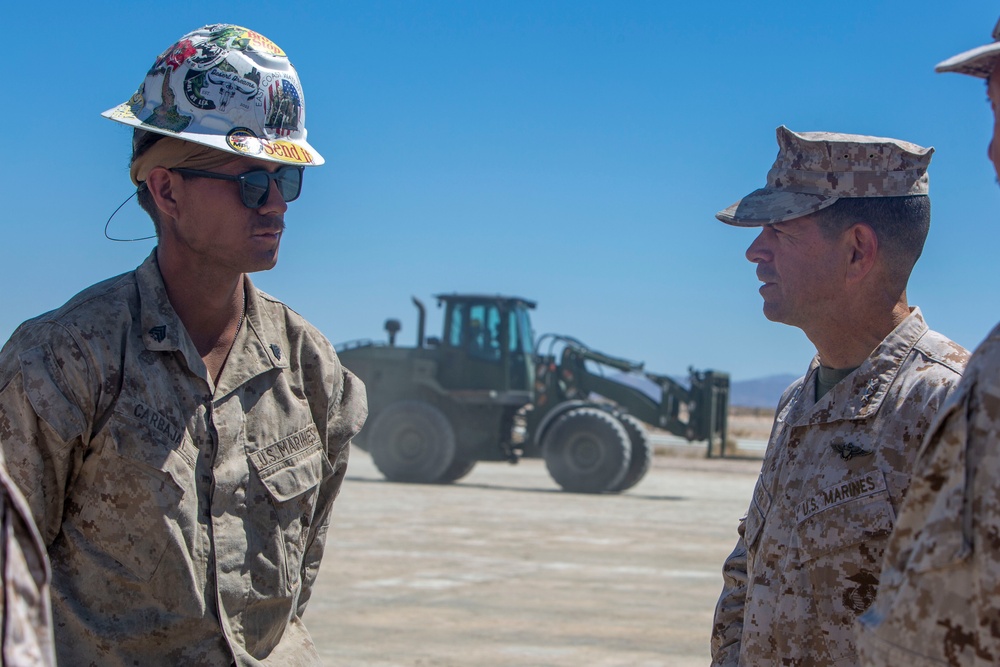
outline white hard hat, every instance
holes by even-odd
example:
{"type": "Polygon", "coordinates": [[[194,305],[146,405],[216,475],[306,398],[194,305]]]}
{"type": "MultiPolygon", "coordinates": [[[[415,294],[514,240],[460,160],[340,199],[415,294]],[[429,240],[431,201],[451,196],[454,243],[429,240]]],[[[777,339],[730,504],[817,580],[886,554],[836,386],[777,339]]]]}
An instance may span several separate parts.
{"type": "Polygon", "coordinates": [[[159,56],[140,87],[128,101],[103,113],[104,117],[144,130],[200,144],[239,155],[270,161],[308,166],[319,166],[325,161],[306,140],[304,95],[296,71],[281,48],[261,34],[236,25],[214,24],[190,32],[159,56]]]}

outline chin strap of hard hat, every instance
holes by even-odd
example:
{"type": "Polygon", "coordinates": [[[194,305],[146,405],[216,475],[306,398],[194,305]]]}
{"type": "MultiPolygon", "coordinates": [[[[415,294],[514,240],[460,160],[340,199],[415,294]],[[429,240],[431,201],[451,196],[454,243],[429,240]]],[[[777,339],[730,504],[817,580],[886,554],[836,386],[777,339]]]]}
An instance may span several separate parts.
{"type": "Polygon", "coordinates": [[[138,194],[139,188],[146,187],[143,182],[131,195],[118,206],[108,219],[105,225],[104,234],[107,239],[118,242],[129,242],[145,240],[155,238],[155,234],[149,236],[133,238],[120,238],[109,236],[109,227],[112,220],[125,204],[138,194]]]}

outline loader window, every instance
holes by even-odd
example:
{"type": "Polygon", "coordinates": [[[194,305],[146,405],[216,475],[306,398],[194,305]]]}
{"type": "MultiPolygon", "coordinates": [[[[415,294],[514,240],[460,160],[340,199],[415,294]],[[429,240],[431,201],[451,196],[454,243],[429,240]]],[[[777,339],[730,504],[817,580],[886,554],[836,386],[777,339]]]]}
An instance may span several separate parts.
{"type": "Polygon", "coordinates": [[[464,339],[463,332],[467,318],[467,306],[463,303],[457,303],[452,306],[449,322],[449,330],[446,334],[446,343],[450,346],[458,348],[463,346],[464,339]]]}
{"type": "Polygon", "coordinates": [[[501,357],[500,338],[502,319],[499,308],[494,304],[479,304],[455,303],[452,309],[449,328],[447,335],[447,344],[453,347],[466,349],[471,356],[492,361],[499,361],[501,357]]]}
{"type": "Polygon", "coordinates": [[[519,334],[519,328],[517,318],[512,315],[509,319],[509,326],[508,347],[510,352],[516,353],[521,351],[521,342],[519,334]]]}
{"type": "Polygon", "coordinates": [[[511,312],[510,323],[510,350],[514,352],[522,352],[526,354],[533,354],[533,335],[527,310],[519,308],[511,312]]]}
{"type": "Polygon", "coordinates": [[[501,315],[497,306],[490,304],[475,304],[469,309],[470,319],[468,331],[468,346],[471,354],[484,359],[500,361],[500,337],[501,315]]]}

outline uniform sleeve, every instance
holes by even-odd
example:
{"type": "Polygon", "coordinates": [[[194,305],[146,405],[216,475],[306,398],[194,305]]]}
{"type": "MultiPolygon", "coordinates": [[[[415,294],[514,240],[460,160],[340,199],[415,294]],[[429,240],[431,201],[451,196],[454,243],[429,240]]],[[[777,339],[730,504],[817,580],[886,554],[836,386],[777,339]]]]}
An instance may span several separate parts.
{"type": "Polygon", "coordinates": [[[723,590],[717,603],[711,637],[712,667],[737,667],[739,663],[747,587],[747,550],[744,538],[745,518],[739,524],[739,538],[735,548],[723,565],[723,590]]]}
{"type": "Polygon", "coordinates": [[[1000,518],[1000,453],[997,446],[997,438],[1000,431],[1000,378],[995,371],[984,385],[973,415],[969,474],[972,484],[972,510],[968,530],[972,535],[974,589],[976,593],[975,610],[979,631],[980,654],[993,656],[994,661],[1000,654],[1000,635],[996,626],[1000,613],[1000,518]]]}
{"type": "MultiPolygon", "coordinates": [[[[712,630],[711,643],[712,667],[735,667],[739,666],[743,632],[748,581],[747,547],[746,538],[747,517],[743,516],[738,527],[738,540],[734,549],[723,565],[723,590],[717,603],[712,630]]],[[[779,422],[778,417],[797,394],[805,378],[801,377],[784,391],[775,412],[775,420],[769,437],[768,448],[764,464],[773,453],[772,447],[779,437],[779,422]]],[[[762,483],[759,479],[757,485],[762,483]]]]}
{"type": "Polygon", "coordinates": [[[1000,389],[983,386],[997,381],[997,365],[984,374],[966,372],[959,393],[953,395],[921,448],[913,479],[886,550],[876,602],[860,617],[858,646],[861,663],[868,666],[952,664],[973,667],[995,666],[1000,647],[988,628],[1000,612],[1000,570],[995,547],[1000,528],[1000,505],[997,501],[997,477],[1000,470],[1000,452],[995,445],[1000,422],[1000,389]]]}
{"type": "Polygon", "coordinates": [[[342,369],[342,390],[338,399],[331,405],[327,419],[326,438],[327,451],[333,467],[333,474],[326,478],[322,484],[317,505],[316,519],[311,529],[303,560],[302,583],[297,615],[302,617],[310,597],[324,551],[333,502],[339,493],[346,472],[351,438],[360,431],[365,422],[368,412],[366,391],[363,382],[346,369],[342,369]]]}
{"type": "Polygon", "coordinates": [[[2,572],[3,588],[0,595],[4,608],[2,630],[2,662],[5,667],[50,667],[55,665],[53,633],[49,586],[51,577],[45,550],[22,496],[5,472],[0,458],[0,536],[2,552],[2,572]]]}
{"type": "Polygon", "coordinates": [[[0,439],[10,474],[27,500],[34,520],[46,545],[50,545],[60,531],[67,487],[71,484],[82,461],[84,434],[89,432],[80,397],[86,394],[86,368],[81,363],[82,356],[75,345],[61,341],[58,345],[54,342],[40,342],[29,347],[8,345],[0,355],[0,439]]]}

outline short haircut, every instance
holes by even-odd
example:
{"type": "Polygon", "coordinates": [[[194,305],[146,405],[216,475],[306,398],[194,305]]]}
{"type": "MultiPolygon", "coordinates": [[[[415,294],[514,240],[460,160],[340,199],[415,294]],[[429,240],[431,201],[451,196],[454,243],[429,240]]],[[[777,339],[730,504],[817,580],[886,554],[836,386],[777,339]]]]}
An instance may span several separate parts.
{"type": "Polygon", "coordinates": [[[831,238],[843,232],[854,224],[861,223],[868,225],[875,233],[892,282],[891,287],[901,293],[905,288],[913,267],[920,256],[929,230],[931,217],[931,205],[929,196],[923,195],[887,197],[841,198],[833,204],[815,214],[815,219],[826,237],[831,238]]]}
{"type": "MultiPolygon", "coordinates": [[[[131,164],[139,157],[150,149],[150,148],[165,135],[135,128],[133,134],[131,164]]],[[[156,236],[160,237],[160,228],[159,211],[153,198],[146,184],[142,181],[137,188],[137,200],[140,206],[152,219],[156,236]]]]}

